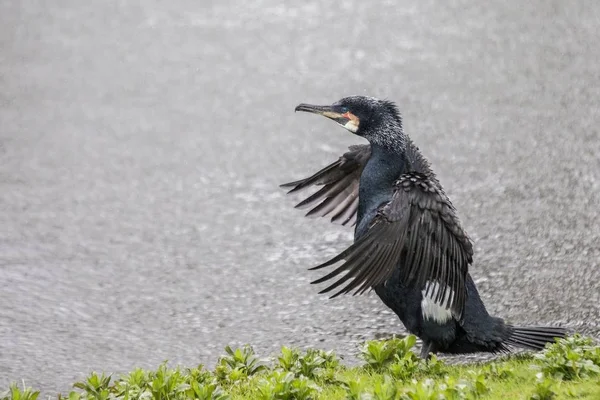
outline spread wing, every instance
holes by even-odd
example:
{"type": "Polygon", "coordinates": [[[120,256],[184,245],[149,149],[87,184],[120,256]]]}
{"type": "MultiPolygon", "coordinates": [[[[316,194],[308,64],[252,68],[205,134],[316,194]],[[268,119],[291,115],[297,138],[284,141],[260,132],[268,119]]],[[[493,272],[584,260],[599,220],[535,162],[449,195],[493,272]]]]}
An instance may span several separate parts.
{"type": "Polygon", "coordinates": [[[295,206],[297,208],[310,208],[306,216],[324,217],[331,215],[331,222],[354,225],[356,221],[356,213],[358,206],[358,192],[360,176],[365,165],[371,154],[371,145],[356,145],[350,147],[348,151],[335,162],[329,165],[308,178],[280,185],[284,188],[293,188],[287,193],[293,193],[315,185],[324,187],[295,206]]]}
{"type": "Polygon", "coordinates": [[[433,175],[411,172],[401,176],[396,182],[392,199],[380,207],[367,232],[345,251],[325,263],[313,268],[318,269],[332,265],[344,259],[343,264],[328,274],[312,283],[320,283],[336,277],[345,271],[347,272],[320,293],[328,292],[345,284],[333,297],[356,290],[354,294],[361,293],[389,279],[396,268],[400,269],[400,279],[404,282],[412,282],[420,287],[425,287],[426,292],[436,303],[444,305],[449,308],[457,319],[461,317],[465,302],[466,294],[465,282],[468,271],[468,265],[472,263],[473,250],[471,241],[461,227],[454,208],[438,182],[433,175]]]}

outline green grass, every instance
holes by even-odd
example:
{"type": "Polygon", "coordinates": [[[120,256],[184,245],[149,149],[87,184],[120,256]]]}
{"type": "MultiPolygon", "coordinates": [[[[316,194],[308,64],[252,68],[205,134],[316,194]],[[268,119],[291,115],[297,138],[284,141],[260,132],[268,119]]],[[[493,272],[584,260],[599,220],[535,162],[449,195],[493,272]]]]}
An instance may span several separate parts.
{"type": "MultiPolygon", "coordinates": [[[[448,365],[434,357],[428,362],[421,361],[413,351],[416,337],[396,338],[380,341],[368,341],[360,348],[364,364],[356,367],[345,367],[332,352],[311,349],[304,352],[284,347],[276,358],[269,360],[260,360],[249,345],[238,349],[227,348],[212,372],[201,365],[193,368],[169,368],[165,362],[153,371],[137,369],[126,375],[116,378],[102,374],[93,373],[82,382],[75,383],[73,391],[57,398],[73,400],[94,399],[216,399],[391,399],[426,400],[481,399],[532,399],[539,400],[562,399],[600,399],[600,347],[593,344],[592,340],[575,335],[550,345],[542,352],[501,358],[490,362],[465,365],[448,365]]],[[[13,384],[4,393],[0,393],[0,400],[36,400],[40,392],[13,384]]]]}

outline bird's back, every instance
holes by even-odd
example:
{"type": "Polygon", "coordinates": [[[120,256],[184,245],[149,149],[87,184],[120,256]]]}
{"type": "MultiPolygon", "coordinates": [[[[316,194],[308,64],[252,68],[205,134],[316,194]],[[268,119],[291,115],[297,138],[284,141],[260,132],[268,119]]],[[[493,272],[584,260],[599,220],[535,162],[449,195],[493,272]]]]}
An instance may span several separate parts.
{"type": "Polygon", "coordinates": [[[355,231],[355,241],[359,239],[367,230],[381,205],[391,201],[394,190],[394,182],[399,179],[402,174],[409,172],[418,172],[429,176],[440,186],[429,164],[416,145],[407,137],[406,151],[402,154],[389,153],[382,149],[371,145],[371,154],[360,176],[359,193],[359,203],[357,213],[357,221],[355,231]]]}
{"type": "Polygon", "coordinates": [[[429,175],[434,175],[429,162],[425,158],[422,154],[419,149],[412,141],[409,136],[407,139],[407,144],[406,153],[408,164],[408,168],[413,171],[418,172],[429,175]]]}

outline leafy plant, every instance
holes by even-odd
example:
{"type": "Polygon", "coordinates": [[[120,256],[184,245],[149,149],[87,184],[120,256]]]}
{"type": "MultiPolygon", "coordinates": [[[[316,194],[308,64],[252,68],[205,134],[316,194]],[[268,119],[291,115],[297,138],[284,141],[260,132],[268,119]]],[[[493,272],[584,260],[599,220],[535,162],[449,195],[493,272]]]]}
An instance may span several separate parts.
{"type": "Polygon", "coordinates": [[[281,354],[278,358],[278,366],[284,371],[296,372],[294,371],[297,367],[298,361],[300,357],[300,352],[298,349],[294,349],[283,346],[281,350],[281,354]]]}
{"type": "Polygon", "coordinates": [[[537,381],[533,394],[528,398],[531,400],[552,400],[556,397],[556,393],[552,390],[553,381],[549,379],[544,377],[543,373],[540,372],[536,375],[537,381]]]}
{"type": "Polygon", "coordinates": [[[475,374],[471,373],[473,380],[461,379],[455,377],[447,376],[443,382],[437,383],[431,379],[426,379],[422,381],[413,381],[413,386],[407,389],[402,395],[402,399],[413,400],[435,400],[442,399],[446,400],[465,399],[476,399],[489,392],[489,389],[486,383],[485,378],[482,374],[475,374]]]}
{"type": "Polygon", "coordinates": [[[396,398],[398,394],[398,388],[396,384],[392,378],[388,375],[384,375],[383,381],[375,383],[372,394],[372,397],[377,400],[392,400],[396,398]]]}
{"type": "Polygon", "coordinates": [[[469,384],[470,388],[470,393],[473,397],[478,398],[483,395],[487,394],[490,390],[487,384],[485,376],[483,373],[478,373],[472,370],[470,373],[473,379],[469,384]]]}
{"type": "Polygon", "coordinates": [[[430,377],[435,377],[442,376],[447,374],[447,368],[445,363],[443,360],[439,360],[435,354],[431,354],[429,361],[420,360],[422,373],[427,375],[430,377]]]}
{"type": "Polygon", "coordinates": [[[323,357],[321,357],[319,352],[315,350],[310,350],[302,357],[300,357],[298,361],[299,365],[299,369],[298,374],[311,379],[315,378],[318,371],[322,370],[325,367],[326,361],[323,357]]]}
{"type": "Polygon", "coordinates": [[[169,369],[165,361],[154,371],[146,372],[140,369],[136,369],[116,381],[112,387],[109,383],[110,377],[100,376],[94,373],[84,382],[77,383],[75,387],[83,390],[83,393],[71,392],[68,397],[69,400],[94,399],[186,399],[213,400],[224,400],[229,398],[218,385],[212,374],[201,365],[196,368],[189,368],[182,371],[181,368],[169,369]]]}
{"type": "Polygon", "coordinates": [[[204,383],[208,382],[212,382],[213,376],[210,371],[206,370],[202,364],[201,364],[194,368],[188,368],[185,370],[186,374],[186,379],[191,382],[204,383]]]}
{"type": "Polygon", "coordinates": [[[485,377],[491,379],[504,380],[512,378],[514,376],[514,372],[513,368],[503,364],[493,363],[483,366],[483,373],[485,377]]]}
{"type": "Polygon", "coordinates": [[[435,382],[431,379],[426,379],[420,382],[414,381],[413,386],[409,388],[402,394],[401,398],[405,400],[438,400],[440,396],[439,390],[436,387],[435,382]]]}
{"type": "Polygon", "coordinates": [[[220,381],[225,381],[234,382],[256,374],[266,368],[266,367],[255,354],[253,348],[246,344],[243,348],[238,348],[234,350],[229,346],[224,347],[227,355],[221,357],[218,362],[215,370],[215,374],[220,381]]]}
{"type": "Polygon", "coordinates": [[[394,378],[401,380],[405,380],[410,379],[419,371],[425,369],[426,362],[419,359],[414,353],[410,352],[401,357],[397,354],[394,355],[395,361],[388,366],[388,370],[394,378]]]}
{"type": "Polygon", "coordinates": [[[361,349],[361,354],[367,365],[375,370],[379,371],[399,357],[401,359],[406,356],[409,358],[416,357],[411,350],[416,343],[416,337],[413,335],[409,335],[402,339],[398,338],[394,338],[386,340],[374,340],[365,342],[361,349]]]}
{"type": "Polygon", "coordinates": [[[346,398],[354,400],[392,400],[397,398],[399,394],[398,386],[396,382],[393,378],[386,374],[384,374],[382,379],[375,382],[370,385],[367,384],[367,381],[363,376],[356,380],[350,380],[342,384],[346,391],[346,398]]]}
{"type": "Polygon", "coordinates": [[[205,383],[203,384],[196,381],[192,381],[189,388],[186,393],[188,399],[201,400],[227,400],[231,397],[223,391],[216,383],[205,383]]]}
{"type": "Polygon", "coordinates": [[[433,354],[429,360],[424,360],[419,357],[413,352],[405,347],[403,350],[394,354],[394,361],[388,365],[387,370],[394,378],[401,380],[406,380],[411,379],[418,374],[424,375],[431,377],[441,376],[446,372],[445,363],[439,359],[433,354]]]}
{"type": "Polygon", "coordinates": [[[156,372],[150,373],[148,377],[151,383],[147,386],[154,399],[166,398],[175,393],[184,393],[189,388],[189,384],[186,384],[181,372],[180,368],[172,369],[167,368],[166,361],[159,366],[156,372]]]}
{"type": "MultiPolygon", "coordinates": [[[[85,381],[81,382],[76,382],[73,387],[83,390],[86,395],[91,398],[100,400],[104,400],[109,398],[110,392],[110,387],[111,375],[106,376],[103,372],[100,376],[96,372],[92,372],[85,381]]],[[[71,398],[72,395],[68,396],[71,398]]]]}
{"type": "Polygon", "coordinates": [[[269,400],[273,399],[278,400],[292,400],[290,399],[305,400],[312,399],[320,388],[313,382],[303,376],[297,377],[291,372],[287,371],[273,371],[271,375],[266,378],[261,379],[258,385],[258,396],[260,399],[269,400]]]}
{"type": "Polygon", "coordinates": [[[0,400],[10,400],[8,399],[17,400],[36,400],[40,393],[39,391],[35,391],[31,388],[25,386],[24,381],[22,390],[14,383],[10,385],[8,390],[0,395],[0,400]]]}
{"type": "MultiPolygon", "coordinates": [[[[146,372],[139,367],[128,374],[121,377],[115,384],[118,396],[122,396],[126,398],[139,398],[149,385],[152,379],[150,376],[151,372],[146,372]]],[[[71,398],[68,400],[77,400],[71,398]]],[[[70,396],[73,394],[73,391],[70,396]]]]}
{"type": "Polygon", "coordinates": [[[353,379],[342,382],[342,386],[343,386],[346,392],[346,398],[350,400],[359,400],[368,399],[370,396],[367,391],[367,385],[365,377],[360,377],[355,380],[353,379]]]}
{"type": "MultiPolygon", "coordinates": [[[[509,388],[527,400],[553,400],[559,398],[600,398],[599,374],[600,360],[600,347],[593,345],[592,340],[575,336],[550,345],[545,351],[534,356],[511,356],[507,359],[466,367],[462,365],[447,365],[433,356],[426,362],[413,354],[414,338],[367,342],[362,347],[365,365],[356,367],[343,367],[332,352],[317,350],[301,351],[284,347],[271,368],[262,363],[249,346],[234,350],[228,347],[225,355],[219,360],[214,372],[205,369],[202,365],[192,368],[168,368],[165,362],[155,370],[137,369],[116,379],[93,372],[84,380],[75,384],[75,389],[65,396],[58,395],[59,400],[223,400],[237,398],[281,399],[285,400],[342,397],[358,400],[400,399],[471,400],[486,398],[492,386],[497,391],[489,397],[502,398],[501,388],[509,388]],[[556,377],[566,380],[577,378],[577,382],[559,382],[556,377]],[[540,370],[537,375],[530,369],[532,365],[540,370]],[[493,380],[492,385],[488,386],[488,379],[493,380]]],[[[11,383],[7,391],[0,392],[0,400],[37,400],[40,393],[11,383]]]]}
{"type": "Polygon", "coordinates": [[[278,363],[277,367],[284,371],[292,372],[296,377],[303,376],[312,379],[316,378],[319,373],[325,370],[331,370],[339,366],[339,361],[332,351],[326,352],[321,350],[311,349],[307,350],[305,354],[301,354],[299,350],[282,347],[281,354],[278,358],[278,363]]]}
{"type": "Polygon", "coordinates": [[[547,347],[543,352],[536,355],[535,358],[539,363],[539,368],[545,376],[561,380],[570,380],[593,376],[600,375],[600,347],[593,346],[591,338],[584,338],[578,335],[557,340],[557,342],[547,347]]]}
{"type": "Polygon", "coordinates": [[[136,368],[131,372],[127,375],[123,376],[120,381],[127,384],[127,385],[140,387],[140,388],[144,387],[147,383],[149,379],[148,375],[150,375],[140,368],[136,368]]]}

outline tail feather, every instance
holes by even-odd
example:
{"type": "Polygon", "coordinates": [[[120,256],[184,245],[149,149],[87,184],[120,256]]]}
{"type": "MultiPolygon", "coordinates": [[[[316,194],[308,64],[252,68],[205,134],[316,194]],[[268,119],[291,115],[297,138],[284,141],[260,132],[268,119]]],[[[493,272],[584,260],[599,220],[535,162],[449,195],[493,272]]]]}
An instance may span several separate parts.
{"type": "Polygon", "coordinates": [[[566,329],[558,327],[511,327],[511,333],[505,343],[508,345],[534,350],[542,350],[546,344],[554,342],[556,338],[564,338],[567,333],[566,329]]]}
{"type": "MultiPolygon", "coordinates": [[[[516,335],[512,335],[507,343],[511,343],[510,344],[533,349],[539,349],[543,348],[548,341],[530,337],[529,336],[525,337],[520,335],[514,334],[516,335]]],[[[549,339],[552,340],[554,339],[549,339]]]]}

